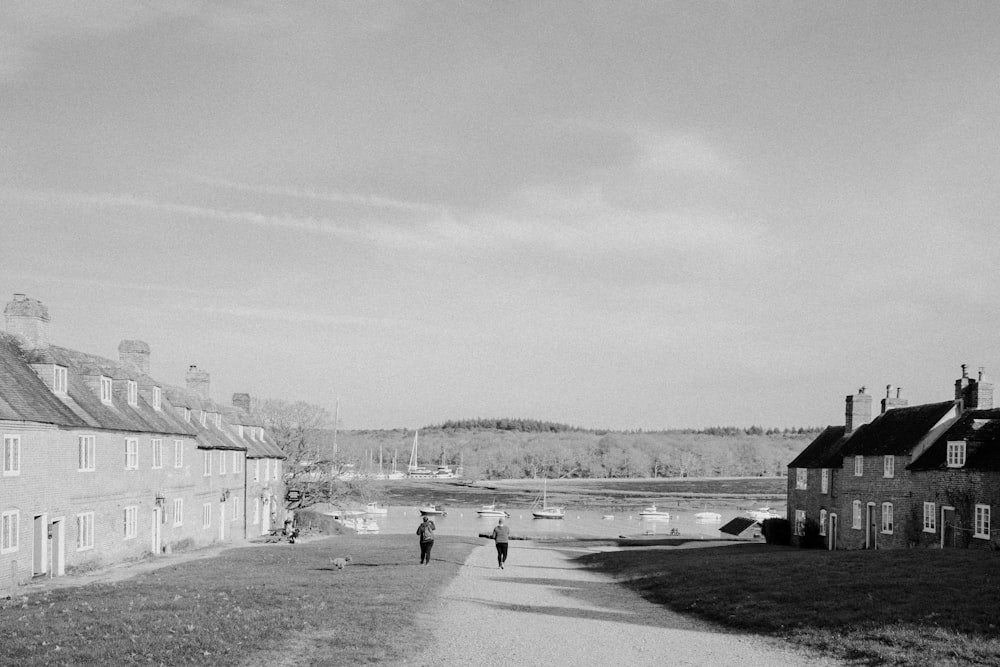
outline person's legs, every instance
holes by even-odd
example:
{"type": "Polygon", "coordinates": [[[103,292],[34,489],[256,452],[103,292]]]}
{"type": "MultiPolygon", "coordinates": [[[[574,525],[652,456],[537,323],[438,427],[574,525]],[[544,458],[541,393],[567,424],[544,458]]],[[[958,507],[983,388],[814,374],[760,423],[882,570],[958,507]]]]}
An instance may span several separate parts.
{"type": "Polygon", "coordinates": [[[500,566],[502,569],[507,558],[508,548],[508,543],[498,543],[497,545],[498,553],[498,557],[500,566]]]}
{"type": "Polygon", "coordinates": [[[428,561],[428,551],[427,542],[420,541],[420,564],[424,564],[427,559],[428,561]]]}
{"type": "Polygon", "coordinates": [[[431,557],[431,552],[433,545],[433,539],[424,543],[426,551],[426,560],[424,564],[429,564],[431,557]]]}

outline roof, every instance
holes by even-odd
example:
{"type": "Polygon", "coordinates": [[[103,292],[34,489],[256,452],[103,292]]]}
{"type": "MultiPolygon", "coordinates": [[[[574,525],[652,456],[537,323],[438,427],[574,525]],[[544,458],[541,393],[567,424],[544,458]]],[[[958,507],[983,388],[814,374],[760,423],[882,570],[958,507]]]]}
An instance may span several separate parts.
{"type": "Polygon", "coordinates": [[[4,336],[0,336],[0,419],[14,421],[24,421],[42,423],[68,427],[85,427],[86,423],[57,398],[31,368],[22,356],[19,346],[4,336]]]}
{"type": "Polygon", "coordinates": [[[909,455],[920,442],[955,406],[955,400],[908,407],[894,408],[880,415],[870,423],[854,431],[846,442],[842,450],[843,456],[909,455]]]}
{"type": "Polygon", "coordinates": [[[842,455],[841,450],[847,439],[845,435],[846,426],[827,426],[788,466],[792,468],[825,468],[842,467],[842,455]]]}
{"type": "Polygon", "coordinates": [[[718,529],[722,532],[733,535],[739,535],[749,529],[758,524],[758,521],[752,518],[746,517],[736,517],[718,529]]]}
{"type": "Polygon", "coordinates": [[[965,413],[946,431],[937,438],[918,459],[907,467],[911,470],[940,470],[947,469],[947,442],[966,441],[966,458],[963,469],[1000,470],[1000,409],[989,410],[972,410],[965,413]]]}

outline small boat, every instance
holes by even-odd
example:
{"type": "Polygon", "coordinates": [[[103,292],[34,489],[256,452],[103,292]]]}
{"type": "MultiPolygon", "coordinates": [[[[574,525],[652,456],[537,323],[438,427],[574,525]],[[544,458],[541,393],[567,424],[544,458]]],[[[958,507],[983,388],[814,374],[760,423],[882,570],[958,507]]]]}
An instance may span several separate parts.
{"type": "Polygon", "coordinates": [[[769,507],[766,506],[751,510],[747,510],[746,514],[751,518],[752,518],[759,522],[773,518],[784,518],[782,515],[775,512],[769,507]]]}
{"type": "Polygon", "coordinates": [[[604,520],[613,520],[615,516],[611,515],[603,515],[602,518],[604,520]]]}
{"type": "Polygon", "coordinates": [[[417,508],[421,515],[438,515],[442,516],[447,515],[447,513],[444,507],[440,505],[429,505],[417,508]]]}
{"type": "Polygon", "coordinates": [[[539,519],[563,519],[565,515],[563,507],[554,507],[547,506],[547,501],[546,482],[543,478],[543,486],[542,503],[541,508],[532,511],[533,517],[539,519]]]}
{"type": "Polygon", "coordinates": [[[699,522],[708,523],[721,521],[721,514],[719,513],[707,511],[703,511],[695,514],[695,520],[699,522]]]}
{"type": "Polygon", "coordinates": [[[388,508],[381,506],[376,502],[368,502],[365,507],[365,513],[370,514],[375,514],[382,515],[388,513],[388,508]]]}
{"type": "Polygon", "coordinates": [[[434,473],[434,479],[450,479],[456,477],[453,470],[448,466],[439,466],[434,473]]]}
{"type": "Polygon", "coordinates": [[[653,504],[641,510],[639,513],[640,518],[645,519],[657,519],[668,520],[672,517],[668,512],[660,510],[653,504]]]}
{"type": "Polygon", "coordinates": [[[507,512],[501,509],[497,508],[495,503],[487,505],[483,505],[477,512],[479,517],[498,517],[503,518],[511,516],[507,512]]]}

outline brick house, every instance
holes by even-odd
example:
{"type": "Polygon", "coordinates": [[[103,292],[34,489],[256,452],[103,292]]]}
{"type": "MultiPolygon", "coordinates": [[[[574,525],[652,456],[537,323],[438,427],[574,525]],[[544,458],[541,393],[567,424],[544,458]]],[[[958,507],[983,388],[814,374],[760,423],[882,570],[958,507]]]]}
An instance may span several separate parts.
{"type": "Polygon", "coordinates": [[[871,421],[871,397],[863,390],[846,398],[845,426],[829,426],[789,464],[788,489],[788,516],[797,540],[803,538],[808,522],[816,522],[823,544],[830,549],[866,549],[920,546],[990,546],[994,543],[990,526],[990,508],[1000,502],[1000,461],[992,442],[1000,437],[1000,411],[992,410],[992,383],[969,377],[963,365],[953,400],[910,407],[888,387],[881,414],[871,421]]]}
{"type": "MultiPolygon", "coordinates": [[[[48,343],[48,309],[37,300],[17,294],[4,310],[8,333],[0,341],[0,430],[3,436],[2,469],[0,476],[0,593],[36,577],[51,576],[219,541],[243,540],[248,536],[246,462],[253,440],[229,417],[239,411],[219,406],[207,398],[207,373],[202,384],[180,391],[162,384],[149,375],[149,346],[141,341],[121,341],[118,362],[48,343]],[[196,413],[185,403],[170,400],[181,393],[198,398],[196,413]]],[[[267,447],[255,449],[255,456],[266,456],[280,470],[280,453],[264,441],[263,429],[258,426],[253,438],[267,447]]]]}

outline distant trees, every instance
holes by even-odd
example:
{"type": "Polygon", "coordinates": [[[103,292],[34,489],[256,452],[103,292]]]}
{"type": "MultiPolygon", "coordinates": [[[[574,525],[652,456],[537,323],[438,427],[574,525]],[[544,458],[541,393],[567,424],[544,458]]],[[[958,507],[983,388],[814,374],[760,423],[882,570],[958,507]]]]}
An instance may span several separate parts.
{"type": "Polygon", "coordinates": [[[559,432],[580,431],[580,428],[562,424],[536,420],[503,418],[477,418],[472,419],[448,421],[437,427],[430,428],[451,429],[465,429],[469,430],[482,429],[492,429],[504,431],[535,432],[559,432]]]}

